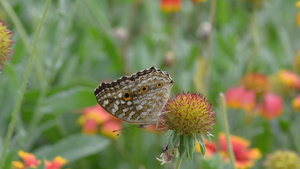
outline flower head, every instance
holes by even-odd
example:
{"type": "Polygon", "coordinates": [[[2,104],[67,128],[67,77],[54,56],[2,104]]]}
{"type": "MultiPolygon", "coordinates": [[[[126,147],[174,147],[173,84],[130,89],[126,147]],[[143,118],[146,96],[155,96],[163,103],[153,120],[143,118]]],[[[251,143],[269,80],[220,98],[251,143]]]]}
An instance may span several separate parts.
{"type": "Polygon", "coordinates": [[[216,121],[212,106],[209,102],[203,95],[194,93],[192,94],[187,93],[187,94],[183,93],[169,100],[165,106],[165,110],[163,111],[168,112],[162,115],[162,117],[165,121],[163,125],[172,130],[176,130],[179,133],[184,135],[199,134],[206,134],[212,130],[212,126],[214,125],[216,121]]]}
{"type": "Polygon", "coordinates": [[[171,163],[171,162],[174,156],[175,150],[174,146],[169,152],[168,149],[168,145],[165,145],[163,148],[163,152],[160,156],[160,158],[157,158],[157,160],[162,162],[161,165],[165,164],[166,163],[171,163]]]}
{"type": "Polygon", "coordinates": [[[162,11],[166,12],[167,13],[174,12],[178,12],[180,10],[181,6],[181,0],[161,0],[161,7],[162,11]]]}
{"type": "Polygon", "coordinates": [[[279,80],[283,83],[282,84],[286,86],[286,87],[300,89],[300,77],[296,74],[290,71],[284,70],[280,70],[278,73],[279,80]]]}
{"type": "Polygon", "coordinates": [[[163,125],[169,129],[169,134],[170,138],[168,142],[165,146],[170,151],[166,151],[163,148],[163,153],[160,160],[164,163],[168,162],[172,159],[169,155],[173,156],[173,149],[178,149],[178,153],[181,158],[183,154],[186,154],[188,159],[192,159],[195,148],[196,142],[196,138],[201,144],[202,154],[205,155],[205,146],[202,137],[205,134],[209,139],[211,135],[210,132],[216,121],[212,106],[209,102],[203,95],[194,93],[192,94],[186,93],[188,94],[183,93],[176,96],[169,100],[166,104],[161,118],[164,120],[163,125]]]}
{"type": "Polygon", "coordinates": [[[300,111],[300,94],[298,94],[292,101],[292,106],[295,111],[300,111]]]}
{"type": "Polygon", "coordinates": [[[264,165],[266,169],[300,169],[299,157],[295,152],[289,151],[276,151],[275,153],[269,154],[264,162],[264,165]]]}
{"type": "Polygon", "coordinates": [[[245,76],[243,78],[241,82],[242,84],[246,89],[246,90],[250,90],[255,91],[256,94],[261,95],[267,93],[270,89],[270,84],[266,76],[263,75],[258,73],[251,73],[253,74],[248,74],[245,76]]]}
{"type": "MultiPolygon", "coordinates": [[[[294,59],[294,65],[293,65],[295,73],[298,73],[296,74],[300,75],[300,50],[298,50],[297,54],[294,59]]],[[[298,14],[299,20],[299,25],[300,23],[300,11],[298,14]]],[[[299,3],[300,5],[300,0],[299,3]]]]}
{"type": "MultiPolygon", "coordinates": [[[[249,141],[242,138],[241,137],[232,135],[230,138],[236,160],[236,166],[241,169],[242,168],[249,168],[253,166],[254,166],[255,161],[261,158],[261,154],[258,148],[249,148],[250,144],[250,142],[249,141]]],[[[219,154],[225,162],[229,162],[229,153],[227,147],[225,135],[224,133],[220,133],[219,136],[220,149],[218,151],[216,143],[213,140],[210,145],[208,140],[205,140],[205,145],[207,149],[207,157],[209,158],[216,154],[219,154]]],[[[200,152],[200,149],[197,145],[196,150],[196,151],[200,152]]]]}
{"type": "MultiPolygon", "coordinates": [[[[33,154],[20,150],[18,153],[19,157],[20,156],[23,161],[24,162],[18,161],[13,161],[11,165],[11,168],[14,169],[20,169],[35,168],[39,167],[40,163],[41,165],[41,160],[38,160],[33,154]]],[[[56,156],[53,160],[52,162],[46,160],[45,163],[45,169],[59,169],[68,162],[67,161],[67,160],[59,156],[56,156]]]]}
{"type": "Polygon", "coordinates": [[[52,162],[48,161],[45,162],[46,168],[47,169],[59,169],[67,163],[68,161],[60,156],[56,156],[53,160],[52,162]]]}
{"type": "Polygon", "coordinates": [[[2,21],[0,19],[0,71],[2,70],[5,63],[7,61],[11,58],[10,57],[14,51],[11,49],[12,45],[16,42],[12,41],[12,31],[9,30],[7,25],[2,21]]]}
{"type": "Polygon", "coordinates": [[[263,116],[264,117],[268,120],[270,120],[279,116],[283,113],[283,101],[281,97],[275,94],[269,93],[267,94],[266,94],[260,108],[261,108],[261,112],[263,116]]]}
{"type": "Polygon", "coordinates": [[[256,96],[255,92],[250,90],[248,91],[246,91],[244,87],[240,86],[242,87],[235,87],[231,88],[227,91],[225,95],[227,107],[229,107],[235,109],[243,109],[248,112],[252,110],[253,110],[256,105],[256,96]]]}
{"type": "Polygon", "coordinates": [[[116,134],[111,131],[119,129],[121,128],[121,120],[111,115],[104,110],[101,106],[97,105],[96,106],[84,108],[82,116],[78,119],[79,124],[83,126],[82,131],[83,133],[90,134],[96,134],[98,131],[98,125],[102,125],[100,132],[104,135],[109,137],[112,138],[117,138],[116,134]]]}

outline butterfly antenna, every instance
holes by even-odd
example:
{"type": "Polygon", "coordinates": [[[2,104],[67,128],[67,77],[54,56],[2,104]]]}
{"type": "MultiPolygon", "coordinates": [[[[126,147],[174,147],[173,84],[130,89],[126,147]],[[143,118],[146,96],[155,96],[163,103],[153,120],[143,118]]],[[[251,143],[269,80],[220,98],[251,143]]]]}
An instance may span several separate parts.
{"type": "MultiPolygon", "coordinates": [[[[123,133],[129,131],[128,129],[130,129],[137,126],[133,125],[131,126],[130,126],[116,130],[111,131],[114,132],[124,131],[123,132],[123,133]]],[[[118,133],[117,136],[120,136],[121,133],[118,133]]]]}

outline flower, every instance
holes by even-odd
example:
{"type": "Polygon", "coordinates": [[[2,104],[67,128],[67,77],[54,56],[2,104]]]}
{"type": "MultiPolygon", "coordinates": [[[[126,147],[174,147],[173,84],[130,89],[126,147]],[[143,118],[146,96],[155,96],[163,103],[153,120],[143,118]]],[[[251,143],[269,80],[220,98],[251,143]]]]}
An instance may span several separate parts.
{"type": "MultiPolygon", "coordinates": [[[[209,139],[211,135],[210,132],[213,129],[212,126],[215,125],[216,120],[212,105],[209,102],[203,95],[194,93],[190,94],[191,93],[183,93],[176,96],[169,100],[165,105],[163,112],[165,112],[161,117],[163,120],[163,125],[170,130],[168,132],[170,138],[167,144],[164,146],[160,161],[162,161],[162,164],[170,161],[173,158],[169,158],[169,154],[173,155],[173,148],[178,149],[178,153],[181,158],[185,153],[188,159],[192,159],[195,148],[196,142],[196,138],[201,144],[201,149],[205,150],[204,143],[201,136],[206,135],[209,139]],[[172,151],[165,151],[164,147],[172,151]]],[[[205,155],[205,151],[202,151],[203,155],[205,155]]]]}
{"type": "Polygon", "coordinates": [[[163,113],[162,117],[165,121],[163,125],[172,130],[176,130],[179,133],[187,136],[195,133],[200,134],[206,134],[212,130],[212,126],[214,125],[216,120],[212,105],[209,102],[203,95],[194,93],[192,94],[187,93],[187,94],[183,93],[174,97],[167,102],[165,106],[164,112],[168,112],[164,114],[163,113]]]}
{"type": "Polygon", "coordinates": [[[281,151],[279,150],[271,154],[269,154],[263,164],[265,167],[265,169],[300,169],[299,156],[294,152],[286,150],[287,151],[281,151]]]}
{"type": "Polygon", "coordinates": [[[272,119],[279,116],[283,113],[283,102],[282,98],[278,95],[270,93],[269,93],[264,96],[264,99],[260,107],[262,116],[268,120],[272,119]]]}
{"type": "Polygon", "coordinates": [[[165,13],[178,12],[180,10],[181,6],[181,0],[161,0],[161,5],[160,3],[162,11],[167,12],[165,13]]]}
{"type": "Polygon", "coordinates": [[[160,158],[157,158],[157,160],[162,162],[161,165],[165,164],[166,163],[171,163],[171,162],[174,156],[175,150],[174,146],[170,151],[169,153],[168,149],[168,145],[165,145],[163,148],[163,152],[160,156],[160,158]]]}
{"type": "Polygon", "coordinates": [[[300,111],[300,94],[298,94],[292,101],[292,106],[295,111],[300,111]]]}
{"type": "Polygon", "coordinates": [[[47,169],[59,169],[68,162],[68,161],[60,156],[56,156],[53,160],[52,162],[46,160],[45,162],[46,168],[47,169]]]}
{"type": "MultiPolygon", "coordinates": [[[[39,167],[40,163],[41,165],[41,160],[39,160],[34,156],[36,155],[20,150],[18,153],[19,157],[20,156],[23,161],[24,162],[18,161],[13,161],[11,165],[11,168],[14,169],[20,169],[35,168],[39,167]]],[[[51,162],[47,160],[45,162],[45,169],[59,169],[68,162],[67,161],[67,160],[59,156],[56,156],[53,160],[52,162],[51,162]]]]}
{"type": "Polygon", "coordinates": [[[235,87],[231,88],[225,93],[225,97],[227,106],[228,107],[235,109],[244,109],[245,111],[249,111],[253,110],[256,104],[256,95],[254,91],[246,91],[244,87],[240,86],[241,87],[235,87]]]}
{"type": "Polygon", "coordinates": [[[245,90],[250,90],[254,91],[257,95],[261,95],[267,93],[270,89],[270,84],[266,76],[263,75],[258,73],[251,73],[253,74],[248,74],[243,77],[241,81],[242,85],[243,86],[247,89],[245,90]]]}
{"type": "Polygon", "coordinates": [[[11,55],[12,55],[14,51],[15,50],[11,49],[12,45],[16,42],[12,41],[12,31],[9,30],[7,25],[2,21],[0,19],[0,71],[2,70],[5,63],[5,62],[9,60],[11,55]]]}
{"type": "MultiPolygon", "coordinates": [[[[296,57],[295,55],[294,63],[293,67],[296,74],[297,73],[299,76],[300,74],[300,50],[298,50],[296,57]]],[[[299,25],[300,23],[300,11],[298,14],[299,20],[299,25]]],[[[300,2],[299,5],[300,7],[300,2]]]]}
{"type": "Polygon", "coordinates": [[[83,115],[79,117],[78,121],[80,125],[83,125],[82,132],[88,134],[96,134],[98,131],[98,125],[102,125],[100,132],[102,134],[111,138],[117,138],[116,134],[112,132],[114,130],[121,129],[121,120],[111,115],[104,110],[101,106],[97,105],[96,106],[90,107],[83,109],[83,115]]]}
{"type": "Polygon", "coordinates": [[[279,80],[283,83],[282,84],[286,86],[286,87],[300,89],[300,77],[296,74],[290,71],[286,70],[280,70],[278,73],[279,80]]]}
{"type": "MultiPolygon", "coordinates": [[[[249,168],[253,166],[256,160],[260,159],[262,155],[261,154],[259,149],[255,148],[249,148],[250,144],[250,142],[249,141],[238,136],[230,135],[230,139],[235,157],[236,161],[236,166],[240,169],[245,168],[249,168]]],[[[220,147],[218,150],[216,144],[213,140],[210,145],[208,140],[205,140],[205,145],[207,149],[207,157],[209,158],[216,154],[219,154],[225,162],[229,162],[230,161],[229,157],[229,153],[227,147],[225,134],[220,132],[219,137],[219,141],[220,147]]],[[[200,148],[198,145],[196,148],[196,152],[200,152],[200,148]]]]}

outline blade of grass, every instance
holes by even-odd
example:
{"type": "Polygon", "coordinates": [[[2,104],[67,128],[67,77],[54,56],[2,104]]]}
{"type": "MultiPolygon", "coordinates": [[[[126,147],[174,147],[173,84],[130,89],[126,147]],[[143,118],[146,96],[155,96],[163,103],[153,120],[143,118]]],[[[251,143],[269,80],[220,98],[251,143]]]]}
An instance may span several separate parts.
{"type": "MultiPolygon", "coordinates": [[[[21,105],[23,101],[26,88],[27,84],[30,74],[36,55],[36,52],[38,41],[42,26],[43,26],[46,16],[52,0],[47,0],[46,6],[42,17],[37,29],[37,32],[35,38],[34,43],[31,54],[29,57],[29,59],[25,72],[24,78],[20,88],[20,92],[14,109],[12,113],[12,117],[10,123],[6,137],[4,146],[3,150],[1,154],[0,164],[0,168],[1,168],[5,159],[6,155],[6,151],[8,147],[9,143],[13,133],[16,122],[17,117],[21,107],[21,105]]],[[[7,0],[3,0],[1,2],[5,1],[7,0]]]]}

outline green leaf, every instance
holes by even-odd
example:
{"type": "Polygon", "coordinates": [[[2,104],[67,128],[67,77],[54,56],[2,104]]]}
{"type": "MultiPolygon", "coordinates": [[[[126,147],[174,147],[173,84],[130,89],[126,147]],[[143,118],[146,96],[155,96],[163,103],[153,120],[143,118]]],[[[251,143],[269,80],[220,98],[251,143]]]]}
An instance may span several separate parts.
{"type": "Polygon", "coordinates": [[[81,87],[75,87],[77,88],[72,88],[70,89],[57,92],[49,96],[44,100],[43,107],[42,111],[45,113],[51,113],[56,112],[54,113],[59,113],[76,109],[79,109],[97,104],[93,91],[89,88],[81,87]]]}
{"type": "Polygon", "coordinates": [[[200,145],[202,155],[205,156],[206,150],[205,144],[201,136],[198,135],[196,136],[198,141],[200,145]]]}
{"type": "Polygon", "coordinates": [[[95,136],[79,134],[75,134],[68,137],[51,146],[45,146],[35,151],[34,153],[37,157],[42,158],[40,157],[50,160],[57,156],[61,156],[66,159],[69,161],[67,162],[72,162],[84,157],[94,154],[99,152],[105,148],[110,144],[110,140],[107,138],[101,136],[95,135],[95,136]]]}
{"type": "Polygon", "coordinates": [[[186,141],[184,136],[182,135],[180,135],[180,139],[179,150],[179,156],[182,157],[186,150],[185,144],[185,140],[186,141]]]}
{"type": "Polygon", "coordinates": [[[171,133],[170,134],[169,144],[168,142],[169,150],[168,148],[169,152],[173,147],[175,147],[180,137],[179,137],[177,132],[173,130],[170,130],[171,133]]]}
{"type": "Polygon", "coordinates": [[[187,153],[188,153],[190,158],[188,159],[193,160],[193,154],[195,150],[195,138],[193,134],[189,136],[188,137],[188,145],[189,147],[187,153]]]}
{"type": "Polygon", "coordinates": [[[184,136],[184,145],[187,158],[187,159],[191,159],[191,157],[189,147],[189,136],[184,136]]]}
{"type": "Polygon", "coordinates": [[[209,141],[209,144],[211,144],[211,137],[214,137],[214,135],[210,133],[209,132],[206,136],[209,141]]]}

